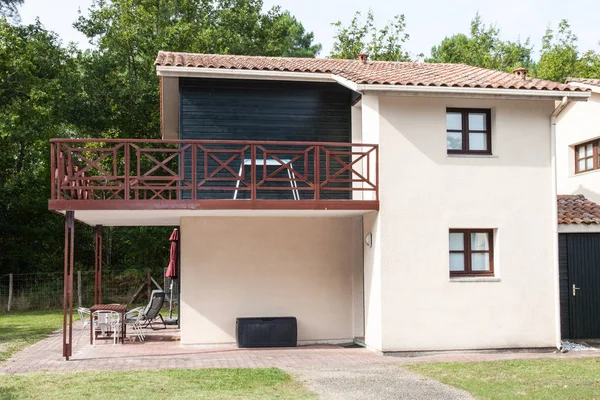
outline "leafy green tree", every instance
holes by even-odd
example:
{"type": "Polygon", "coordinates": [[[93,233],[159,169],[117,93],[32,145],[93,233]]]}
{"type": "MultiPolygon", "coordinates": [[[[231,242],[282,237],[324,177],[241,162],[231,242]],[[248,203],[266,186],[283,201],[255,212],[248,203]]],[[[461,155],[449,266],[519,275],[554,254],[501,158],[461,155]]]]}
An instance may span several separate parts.
{"type": "Polygon", "coordinates": [[[546,32],[542,39],[542,50],[540,60],[537,69],[537,75],[541,78],[556,81],[562,81],[566,77],[574,74],[576,70],[579,57],[577,46],[577,36],[572,32],[569,24],[566,20],[562,20],[558,26],[557,32],[554,32],[551,28],[547,28],[546,32]]]}
{"type": "Polygon", "coordinates": [[[410,61],[411,58],[408,52],[403,47],[409,36],[405,31],[406,25],[404,15],[397,15],[381,29],[376,28],[373,12],[370,9],[364,22],[360,19],[361,13],[357,12],[348,26],[343,25],[341,20],[331,24],[336,28],[335,39],[330,56],[331,58],[346,59],[355,59],[359,53],[364,53],[368,54],[370,59],[384,61],[410,61]]]}
{"type": "Polygon", "coordinates": [[[2,272],[22,272],[37,271],[62,266],[61,218],[48,212],[47,203],[50,193],[49,147],[48,140],[52,137],[60,136],[70,129],[61,106],[62,99],[66,98],[65,83],[76,69],[71,50],[62,48],[56,35],[46,31],[39,22],[28,26],[12,25],[6,19],[0,18],[0,155],[0,268],[2,272]]]}
{"type": "Polygon", "coordinates": [[[17,7],[23,4],[24,0],[0,0],[0,15],[8,18],[12,18],[14,20],[19,20],[19,15],[17,7]]]}
{"type": "Polygon", "coordinates": [[[578,51],[578,38],[572,31],[570,25],[567,20],[561,20],[556,31],[548,28],[542,40],[542,50],[540,59],[536,73],[538,77],[545,79],[562,82],[569,76],[593,78],[600,78],[600,55],[594,51],[590,50],[582,54],[578,51]]]}
{"type": "Polygon", "coordinates": [[[581,56],[577,64],[578,68],[576,72],[576,76],[596,79],[600,79],[600,54],[593,50],[589,50],[582,55],[581,56]]]}
{"type": "Polygon", "coordinates": [[[159,50],[181,51],[205,53],[305,57],[315,57],[321,46],[313,43],[313,34],[305,32],[303,26],[290,14],[275,7],[264,13],[262,0],[221,0],[217,1],[201,0],[95,0],[88,15],[81,15],[75,25],[98,49],[80,55],[80,63],[84,76],[83,81],[85,98],[80,102],[80,116],[86,116],[78,121],[78,125],[91,135],[139,138],[159,138],[159,94],[158,81],[153,63],[159,50]]]}
{"type": "MultiPolygon", "coordinates": [[[[159,50],[189,51],[215,53],[314,57],[321,48],[292,15],[276,7],[263,13],[261,0],[95,0],[89,15],[81,15],[75,25],[96,45],[94,50],[82,52],[63,47],[57,37],[38,22],[25,26],[11,24],[7,19],[0,20],[0,160],[0,274],[11,272],[61,271],[63,263],[63,239],[64,219],[47,211],[47,202],[50,196],[49,139],[53,137],[159,138],[159,85],[153,62],[159,50]]],[[[105,269],[150,268],[159,273],[168,262],[170,228],[158,227],[105,228],[105,269]]],[[[93,228],[77,225],[75,257],[78,268],[89,269],[93,266],[93,228]]]]}
{"type": "Polygon", "coordinates": [[[527,39],[524,43],[507,41],[501,41],[500,36],[500,30],[494,26],[486,26],[478,14],[471,22],[470,35],[458,34],[443,39],[441,43],[431,49],[431,57],[426,59],[427,62],[444,63],[458,63],[505,71],[511,71],[516,67],[521,66],[529,68],[533,65],[532,56],[532,47],[527,39]]]}

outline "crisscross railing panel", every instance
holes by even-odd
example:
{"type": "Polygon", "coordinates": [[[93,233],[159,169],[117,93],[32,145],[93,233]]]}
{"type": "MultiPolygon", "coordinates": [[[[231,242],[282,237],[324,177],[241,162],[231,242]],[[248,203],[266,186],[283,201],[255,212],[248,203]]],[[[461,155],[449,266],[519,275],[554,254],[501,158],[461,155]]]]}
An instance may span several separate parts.
{"type": "Polygon", "coordinates": [[[134,200],[314,200],[378,200],[378,145],[355,143],[249,141],[98,139],[52,139],[51,144],[51,200],[134,200]]]}

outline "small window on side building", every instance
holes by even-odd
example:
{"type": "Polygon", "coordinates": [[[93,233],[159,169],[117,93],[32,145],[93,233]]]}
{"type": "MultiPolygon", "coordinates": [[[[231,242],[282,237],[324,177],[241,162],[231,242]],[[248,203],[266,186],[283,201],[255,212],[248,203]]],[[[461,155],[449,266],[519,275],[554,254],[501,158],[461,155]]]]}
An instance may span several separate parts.
{"type": "Polygon", "coordinates": [[[450,229],[449,234],[449,269],[451,277],[476,276],[494,276],[494,267],[493,262],[494,258],[493,249],[493,229],[450,229]]]}
{"type": "Polygon", "coordinates": [[[591,171],[600,169],[600,156],[599,154],[600,140],[595,140],[575,146],[575,173],[579,173],[591,171]]]}

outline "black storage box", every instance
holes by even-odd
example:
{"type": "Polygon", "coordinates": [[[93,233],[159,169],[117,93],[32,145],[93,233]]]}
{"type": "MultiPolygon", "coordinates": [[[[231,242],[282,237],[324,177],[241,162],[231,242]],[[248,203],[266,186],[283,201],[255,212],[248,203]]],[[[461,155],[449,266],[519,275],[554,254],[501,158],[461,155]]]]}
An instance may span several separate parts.
{"type": "Polygon", "coordinates": [[[297,347],[297,321],[295,317],[278,317],[268,318],[264,317],[262,318],[236,318],[236,339],[238,347],[243,348],[272,347],[297,347]]]}

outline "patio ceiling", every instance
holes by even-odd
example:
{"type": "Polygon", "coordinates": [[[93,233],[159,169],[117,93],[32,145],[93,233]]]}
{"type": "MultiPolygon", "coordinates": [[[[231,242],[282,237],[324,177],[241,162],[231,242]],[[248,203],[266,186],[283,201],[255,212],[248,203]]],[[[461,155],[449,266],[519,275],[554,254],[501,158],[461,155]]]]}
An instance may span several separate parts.
{"type": "MultiPolygon", "coordinates": [[[[368,210],[188,210],[172,209],[170,210],[79,210],[75,211],[75,219],[79,221],[92,226],[96,225],[111,226],[176,226],[180,224],[180,219],[184,217],[348,217],[359,216],[371,211],[368,210]]],[[[65,211],[58,211],[61,215],[65,211]]]]}

